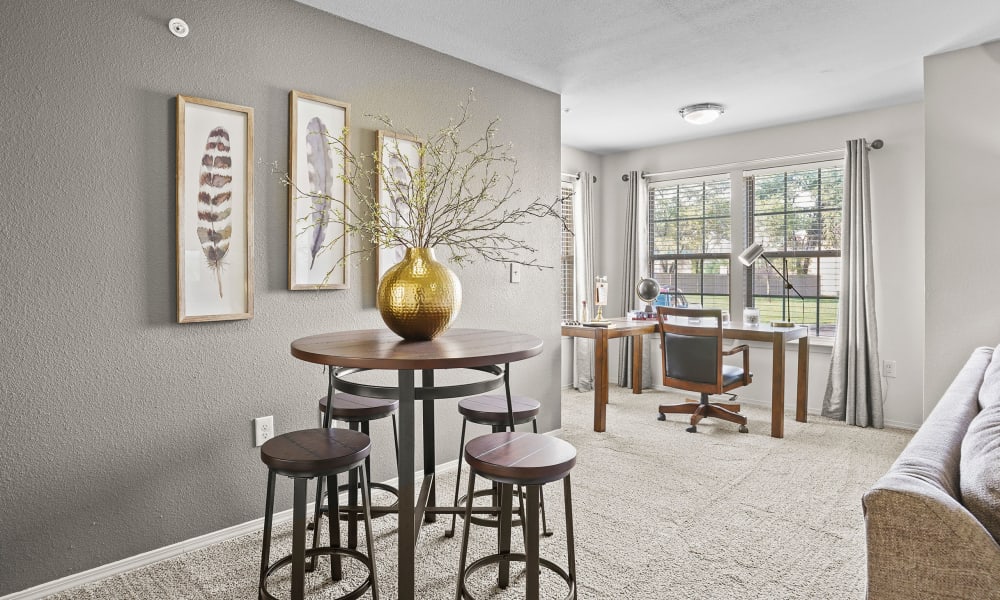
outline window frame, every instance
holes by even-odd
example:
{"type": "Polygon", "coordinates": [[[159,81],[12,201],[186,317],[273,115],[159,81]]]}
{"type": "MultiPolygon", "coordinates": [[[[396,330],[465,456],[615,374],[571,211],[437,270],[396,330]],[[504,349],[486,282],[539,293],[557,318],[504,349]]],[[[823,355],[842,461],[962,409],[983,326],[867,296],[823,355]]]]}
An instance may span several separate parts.
{"type": "MultiPolygon", "coordinates": [[[[845,157],[843,148],[761,159],[756,159],[690,168],[677,169],[655,173],[644,174],[648,185],[675,179],[702,177],[724,174],[730,175],[731,198],[746,198],[744,172],[775,168],[787,168],[819,162],[837,161],[844,165],[845,157]]],[[[748,270],[738,262],[738,256],[749,244],[747,240],[747,229],[749,221],[745,202],[731,202],[732,252],[730,259],[730,309],[734,319],[740,319],[746,304],[746,292],[748,285],[748,270]]],[[[817,347],[829,346],[832,339],[828,337],[817,337],[810,328],[810,341],[817,347]]],[[[651,256],[653,248],[649,246],[647,253],[651,256]]],[[[650,267],[652,261],[647,261],[650,267]]]]}
{"type": "Polygon", "coordinates": [[[699,285],[697,294],[687,290],[681,290],[689,302],[695,296],[703,306],[706,295],[717,298],[724,296],[728,298],[726,309],[731,310],[734,295],[732,254],[733,246],[733,188],[731,178],[725,173],[716,173],[687,177],[665,178],[648,183],[647,197],[648,201],[647,212],[647,273],[663,286],[678,288],[677,271],[673,275],[672,281],[664,282],[654,277],[656,270],[655,266],[658,261],[701,261],[701,268],[698,272],[699,285]],[[656,219],[654,196],[657,190],[672,186],[679,186],[699,182],[703,187],[701,216],[682,218],[679,213],[676,218],[665,220],[679,224],[683,221],[700,221],[702,235],[701,244],[702,252],[656,252],[655,243],[656,224],[665,221],[656,219]],[[707,231],[706,222],[720,217],[707,215],[705,185],[722,181],[726,181],[729,189],[729,211],[725,218],[729,224],[729,250],[722,252],[707,252],[707,231]],[[727,294],[705,294],[705,261],[728,261],[726,288],[727,294]]]}
{"type": "MultiPolygon", "coordinates": [[[[743,172],[745,207],[746,247],[755,241],[755,218],[758,214],[783,215],[785,223],[783,229],[782,250],[767,249],[766,254],[776,269],[782,269],[786,259],[814,258],[818,260],[815,277],[815,294],[804,294],[796,287],[806,303],[814,302],[815,308],[806,323],[799,323],[789,303],[789,314],[784,314],[784,293],[772,297],[782,298],[782,313],[779,319],[792,321],[809,328],[811,338],[832,339],[836,334],[838,324],[835,317],[832,327],[822,328],[822,300],[834,299],[839,305],[840,286],[838,281],[836,296],[823,295],[822,259],[840,259],[842,252],[842,241],[835,250],[824,250],[821,243],[818,250],[789,250],[788,215],[807,213],[816,213],[818,226],[822,227],[824,214],[839,213],[841,221],[843,212],[843,197],[837,207],[824,207],[822,199],[822,170],[839,169],[843,180],[845,164],[842,158],[837,160],[811,161],[765,169],[748,170],[743,172]],[[815,170],[819,172],[816,206],[805,209],[791,209],[788,200],[788,179],[790,173],[804,173],[815,170]],[[783,174],[785,178],[784,210],[757,213],[756,206],[755,189],[756,177],[783,174]]],[[[755,294],[754,285],[756,268],[769,272],[772,268],[761,259],[744,269],[745,306],[755,306],[755,298],[765,295],[755,294]]],[[[790,290],[789,297],[791,301],[797,300],[798,296],[790,290]]]]}

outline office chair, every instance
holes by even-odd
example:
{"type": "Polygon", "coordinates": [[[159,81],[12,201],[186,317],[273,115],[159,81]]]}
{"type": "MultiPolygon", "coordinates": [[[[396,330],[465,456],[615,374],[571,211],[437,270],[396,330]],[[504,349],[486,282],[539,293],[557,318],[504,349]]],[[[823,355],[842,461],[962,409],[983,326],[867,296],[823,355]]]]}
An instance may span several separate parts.
{"type": "Polygon", "coordinates": [[[723,350],[723,334],[721,310],[677,308],[657,306],[661,349],[663,381],[664,386],[700,393],[700,402],[689,401],[684,404],[660,405],[658,420],[665,421],[665,413],[691,414],[691,426],[685,430],[695,434],[697,425],[703,418],[712,417],[739,424],[741,433],[748,433],[747,418],[739,413],[740,405],[732,402],[709,402],[709,395],[726,393],[731,389],[750,384],[753,378],[749,370],[749,348],[746,344],[723,350]],[[743,368],[723,364],[722,357],[736,354],[743,352],[743,368]]]}

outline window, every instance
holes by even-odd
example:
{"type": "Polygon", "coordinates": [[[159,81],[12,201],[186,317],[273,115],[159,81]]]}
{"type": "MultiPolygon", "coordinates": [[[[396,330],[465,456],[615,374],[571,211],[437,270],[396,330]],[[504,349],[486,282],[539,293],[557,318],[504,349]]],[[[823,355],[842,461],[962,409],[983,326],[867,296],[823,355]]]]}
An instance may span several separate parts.
{"type": "Polygon", "coordinates": [[[574,189],[572,181],[563,176],[561,183],[561,214],[565,224],[561,234],[561,257],[560,261],[561,281],[561,317],[563,321],[574,320],[574,310],[575,306],[574,297],[574,238],[572,233],[574,229],[573,217],[574,195],[574,189]]]}
{"type": "Polygon", "coordinates": [[[747,244],[760,241],[767,257],[777,269],[787,272],[787,277],[803,299],[790,290],[787,315],[784,308],[785,285],[780,276],[762,258],[748,268],[747,305],[759,307],[763,321],[789,320],[809,327],[812,335],[831,337],[835,334],[840,278],[841,226],[844,169],[842,161],[827,162],[749,172],[745,173],[747,208],[747,244]]]}
{"type": "Polygon", "coordinates": [[[667,295],[675,304],[699,304],[707,308],[730,309],[731,205],[731,187],[729,174],[715,176],[662,181],[649,184],[649,275],[664,287],[670,288],[667,295]]]}

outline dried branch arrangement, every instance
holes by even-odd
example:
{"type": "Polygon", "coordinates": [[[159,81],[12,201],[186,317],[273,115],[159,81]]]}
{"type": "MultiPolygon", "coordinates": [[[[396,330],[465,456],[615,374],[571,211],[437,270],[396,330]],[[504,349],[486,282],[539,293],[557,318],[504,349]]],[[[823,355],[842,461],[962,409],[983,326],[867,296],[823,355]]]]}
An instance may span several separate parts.
{"type": "MultiPolygon", "coordinates": [[[[344,258],[376,248],[407,247],[448,248],[451,262],[465,263],[477,257],[488,261],[516,263],[531,267],[550,268],[534,259],[536,248],[508,232],[510,226],[523,225],[550,216],[564,224],[561,214],[561,197],[549,202],[537,199],[522,208],[514,203],[521,191],[515,184],[517,161],[511,153],[511,145],[499,143],[495,140],[500,119],[494,118],[479,137],[469,142],[463,140],[462,130],[470,123],[470,106],[475,100],[471,89],[467,100],[459,104],[459,115],[446,126],[420,143],[418,160],[399,148],[399,138],[390,138],[380,157],[378,148],[370,154],[354,154],[343,142],[347,137],[347,128],[339,138],[319,131],[309,135],[321,135],[344,159],[345,173],[342,177],[354,194],[356,203],[325,202],[328,198],[321,194],[295,189],[301,196],[313,198],[313,206],[330,206],[331,218],[345,222],[343,236],[327,241],[326,246],[332,247],[344,236],[357,235],[371,246],[351,249],[344,258]],[[378,186],[392,199],[392,210],[379,205],[378,186]]],[[[399,131],[387,116],[369,115],[389,130],[399,131]]],[[[311,214],[306,221],[323,222],[311,214]]],[[[282,180],[287,185],[293,185],[287,175],[282,180]]],[[[410,136],[416,138],[409,130],[403,129],[410,136]]]]}

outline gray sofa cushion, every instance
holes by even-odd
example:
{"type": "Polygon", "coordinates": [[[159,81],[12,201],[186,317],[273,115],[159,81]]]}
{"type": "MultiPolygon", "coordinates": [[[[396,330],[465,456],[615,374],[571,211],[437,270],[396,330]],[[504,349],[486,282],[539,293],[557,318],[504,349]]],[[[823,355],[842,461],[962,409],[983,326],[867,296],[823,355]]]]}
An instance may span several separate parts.
{"type": "Polygon", "coordinates": [[[984,375],[983,383],[980,389],[978,398],[980,410],[996,404],[1000,404],[1000,345],[993,350],[991,361],[984,375]]]}
{"type": "Polygon", "coordinates": [[[1000,401],[986,407],[971,422],[962,444],[960,467],[960,489],[963,504],[985,527],[1000,544],[1000,401]]]}

